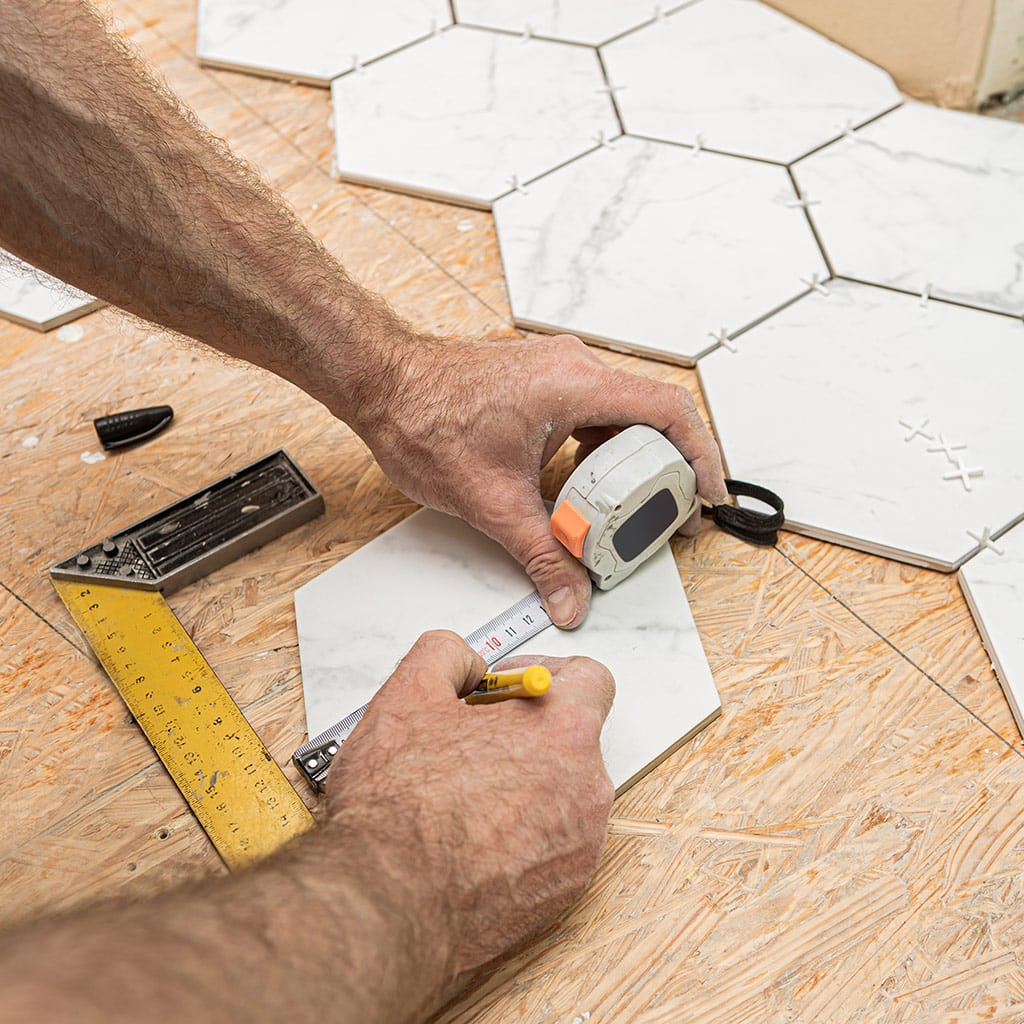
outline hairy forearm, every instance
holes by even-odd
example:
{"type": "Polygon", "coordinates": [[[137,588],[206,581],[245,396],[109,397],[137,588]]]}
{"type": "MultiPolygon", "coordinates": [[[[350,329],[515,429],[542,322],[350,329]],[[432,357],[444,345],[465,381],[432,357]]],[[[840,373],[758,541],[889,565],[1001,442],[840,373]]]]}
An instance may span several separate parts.
{"type": "Polygon", "coordinates": [[[348,838],[323,833],[298,840],[293,849],[250,871],[189,886],[145,902],[100,905],[0,936],[0,989],[3,993],[3,1019],[92,1022],[186,1020],[193,1024],[220,1024],[224,1021],[332,1020],[342,1024],[400,1024],[421,1019],[441,998],[446,977],[446,945],[434,931],[441,920],[423,893],[403,891],[399,866],[380,861],[366,835],[348,838]]]}
{"type": "Polygon", "coordinates": [[[269,369],[295,382],[345,417],[371,371],[385,367],[395,339],[411,333],[381,300],[357,286],[270,189],[199,124],[80,0],[4,0],[0,16],[0,245],[47,271],[137,315],[269,369]]]}

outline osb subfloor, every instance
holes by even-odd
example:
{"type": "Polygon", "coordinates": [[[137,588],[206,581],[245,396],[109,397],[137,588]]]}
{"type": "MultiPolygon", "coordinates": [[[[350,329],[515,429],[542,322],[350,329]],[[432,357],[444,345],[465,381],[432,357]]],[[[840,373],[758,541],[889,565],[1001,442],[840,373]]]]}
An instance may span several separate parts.
{"type": "MultiPolygon", "coordinates": [[[[440,1017],[444,1022],[714,1022],[718,1024],[761,1022],[1024,1022],[1024,896],[1024,747],[954,579],[786,534],[775,549],[755,549],[707,528],[695,541],[677,541],[674,551],[724,704],[723,717],[616,803],[605,857],[591,892],[565,921],[488,972],[440,1017]]],[[[325,492],[328,514],[177,594],[170,602],[280,762],[285,763],[304,733],[293,589],[408,514],[413,506],[389,485],[358,440],[303,394],[276,379],[169,339],[107,311],[80,320],[85,336],[75,343],[11,326],[0,327],[0,780],[4,813],[0,839],[0,914],[4,923],[103,896],[151,892],[223,867],[56,598],[46,572],[55,559],[278,447],[285,446],[325,492]],[[153,442],[93,465],[80,458],[97,447],[90,420],[104,412],[167,402],[175,405],[176,424],[153,442]]],[[[424,329],[487,337],[513,334],[490,216],[331,181],[327,92],[196,67],[193,1],[117,0],[118,23],[216,133],[257,164],[355,275],[424,329]]],[[[608,362],[697,389],[695,373],[600,351],[608,362]]],[[[562,458],[545,477],[550,493],[569,468],[562,458]]]]}

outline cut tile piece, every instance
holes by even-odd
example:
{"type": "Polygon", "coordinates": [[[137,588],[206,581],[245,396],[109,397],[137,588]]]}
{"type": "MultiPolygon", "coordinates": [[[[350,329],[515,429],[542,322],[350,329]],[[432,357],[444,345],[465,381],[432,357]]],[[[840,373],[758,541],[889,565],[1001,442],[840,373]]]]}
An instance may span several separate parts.
{"type": "Polygon", "coordinates": [[[103,302],[44,273],[0,249],[0,317],[41,331],[48,331],[101,307],[103,302]]]}
{"type": "Polygon", "coordinates": [[[201,64],[250,72],[326,87],[332,79],[395,49],[429,35],[434,29],[451,24],[451,10],[446,0],[376,0],[372,5],[351,0],[199,0],[196,51],[201,64]]]}
{"type": "Polygon", "coordinates": [[[810,212],[838,275],[949,299],[986,309],[1024,315],[1024,245],[1018,213],[1024,208],[1024,125],[916,104],[908,104],[803,161],[793,170],[802,188],[817,201],[810,212]]]}
{"type": "Polygon", "coordinates": [[[827,276],[825,264],[784,170],[760,163],[625,137],[529,184],[525,193],[511,193],[494,204],[495,221],[515,320],[523,328],[572,332],[598,344],[689,365],[719,343],[719,332],[733,333],[806,291],[812,275],[827,276]]]}
{"type": "Polygon", "coordinates": [[[1019,399],[1020,381],[1024,379],[1024,334],[1018,320],[935,301],[923,305],[916,297],[848,282],[831,281],[826,295],[813,292],[735,340],[736,352],[715,351],[698,365],[702,386],[731,477],[769,486],[784,498],[789,529],[921,566],[952,571],[974,552],[978,543],[968,534],[987,524],[996,531],[1024,515],[1024,406],[1019,399]]]}
{"type": "Polygon", "coordinates": [[[617,134],[619,129],[594,49],[457,26],[332,83],[338,170],[340,178],[485,208],[513,187],[593,148],[597,137],[617,134]]]}
{"type": "Polygon", "coordinates": [[[559,40],[596,46],[626,31],[652,20],[656,15],[656,5],[647,0],[519,0],[453,0],[457,21],[461,23],[522,33],[530,33],[559,40]]]}
{"type": "Polygon", "coordinates": [[[702,0],[631,33],[601,49],[610,79],[621,90],[615,94],[627,132],[689,144],[701,138],[707,148],[784,163],[790,162],[842,134],[847,123],[859,124],[897,105],[902,98],[887,73],[786,16],[754,0],[702,0]]]}
{"type": "Polygon", "coordinates": [[[983,530],[975,531],[985,541],[979,553],[960,569],[958,579],[1018,727],[1024,737],[1024,522],[992,542],[983,530]]]}
{"type": "MultiPolygon", "coordinates": [[[[496,544],[457,519],[423,509],[296,591],[295,600],[308,731],[314,737],[369,700],[423,630],[446,627],[465,637],[534,589],[521,567],[496,544]]],[[[601,740],[606,762],[617,791],[623,790],[720,713],[720,703],[670,548],[666,546],[617,588],[595,593],[592,608],[583,626],[569,633],[550,627],[514,652],[562,656],[584,654],[606,663],[617,681],[616,699],[601,740]]]]}

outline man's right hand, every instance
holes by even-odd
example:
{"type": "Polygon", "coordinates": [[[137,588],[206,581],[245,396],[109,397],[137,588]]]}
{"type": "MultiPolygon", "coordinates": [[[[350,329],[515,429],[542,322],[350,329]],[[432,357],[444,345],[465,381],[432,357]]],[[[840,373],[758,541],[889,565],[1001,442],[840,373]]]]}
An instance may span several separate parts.
{"type": "Polygon", "coordinates": [[[328,815],[322,838],[334,831],[349,850],[354,836],[373,875],[367,882],[384,899],[407,910],[418,945],[431,945],[445,993],[460,975],[500,955],[551,923],[585,892],[602,853],[614,791],[601,757],[600,734],[615,692],[609,671],[592,659],[515,659],[522,663],[544,663],[552,672],[553,684],[546,696],[472,707],[459,700],[477,685],[487,666],[455,633],[424,633],[376,695],[362,721],[331,766],[328,815]]]}

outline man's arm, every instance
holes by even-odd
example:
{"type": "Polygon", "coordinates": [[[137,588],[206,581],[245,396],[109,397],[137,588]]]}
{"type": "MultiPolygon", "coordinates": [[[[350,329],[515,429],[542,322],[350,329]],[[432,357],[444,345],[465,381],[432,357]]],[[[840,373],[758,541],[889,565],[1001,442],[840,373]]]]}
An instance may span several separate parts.
{"type": "Polygon", "coordinates": [[[0,244],[37,266],[131,312],[268,369],[296,383],[356,430],[394,482],[415,500],[460,516],[505,546],[529,572],[556,624],[569,627],[582,621],[591,597],[588,574],[551,535],[539,488],[539,471],[571,434],[590,444],[613,428],[644,422],[666,433],[694,466],[702,496],[713,503],[726,497],[719,454],[686,389],[607,369],[574,338],[480,343],[433,338],[413,331],[381,300],[357,285],[272,192],[168,94],[80,0],[5,0],[0,6],[0,244]]]}
{"type": "Polygon", "coordinates": [[[474,708],[457,699],[478,683],[485,664],[456,634],[437,632],[422,637],[381,690],[331,768],[327,814],[318,829],[253,869],[180,888],[146,902],[102,905],[0,935],[0,989],[4,1021],[94,1022],[187,1020],[192,1024],[325,1019],[343,1024],[397,1024],[422,1019],[451,995],[466,974],[548,925],[585,891],[603,847],[612,787],[602,763],[598,737],[615,689],[607,670],[587,659],[548,659],[554,685],[545,697],[474,708]]]}

